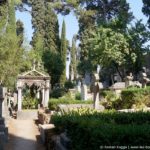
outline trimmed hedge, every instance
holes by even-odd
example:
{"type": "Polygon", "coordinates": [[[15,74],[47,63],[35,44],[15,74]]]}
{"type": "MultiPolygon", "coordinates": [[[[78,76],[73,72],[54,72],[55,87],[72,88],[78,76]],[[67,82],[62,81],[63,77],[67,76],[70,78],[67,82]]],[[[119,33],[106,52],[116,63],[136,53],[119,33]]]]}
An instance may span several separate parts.
{"type": "Polygon", "coordinates": [[[105,101],[101,101],[102,105],[104,105],[106,109],[127,109],[134,108],[143,109],[145,107],[150,107],[150,87],[146,87],[148,88],[130,88],[124,89],[121,93],[120,97],[118,97],[111,91],[103,91],[102,93],[103,98],[104,96],[105,101]]]}
{"type": "Polygon", "coordinates": [[[109,112],[99,113],[92,110],[86,109],[79,109],[81,110],[73,111],[68,112],[70,113],[65,113],[61,115],[56,115],[52,117],[52,123],[54,123],[56,127],[57,131],[62,132],[67,131],[67,135],[71,140],[71,145],[70,149],[76,150],[80,150],[84,149],[89,150],[96,150],[100,149],[100,146],[145,146],[150,145],[150,112],[143,112],[129,113],[109,112]]]}
{"type": "Polygon", "coordinates": [[[90,104],[94,103],[90,100],[86,101],[79,100],[67,99],[50,99],[49,101],[49,105],[48,106],[50,110],[58,110],[58,105],[61,104],[90,104]]]}

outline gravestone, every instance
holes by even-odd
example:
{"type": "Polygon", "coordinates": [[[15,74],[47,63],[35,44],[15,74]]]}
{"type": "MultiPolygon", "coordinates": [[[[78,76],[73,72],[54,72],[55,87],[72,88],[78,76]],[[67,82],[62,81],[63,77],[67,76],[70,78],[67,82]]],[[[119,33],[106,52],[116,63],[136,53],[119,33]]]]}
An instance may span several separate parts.
{"type": "Polygon", "coordinates": [[[83,100],[87,100],[87,86],[84,84],[82,84],[81,89],[81,99],[83,100]]]}
{"type": "Polygon", "coordinates": [[[98,75],[97,73],[93,75],[92,82],[92,89],[93,95],[94,105],[94,109],[98,110],[100,107],[99,101],[100,99],[100,94],[99,96],[100,89],[102,89],[103,88],[102,83],[99,82],[99,73],[98,75]]]}
{"type": "Polygon", "coordinates": [[[79,80],[77,86],[77,91],[80,92],[81,92],[81,82],[79,80]]]}

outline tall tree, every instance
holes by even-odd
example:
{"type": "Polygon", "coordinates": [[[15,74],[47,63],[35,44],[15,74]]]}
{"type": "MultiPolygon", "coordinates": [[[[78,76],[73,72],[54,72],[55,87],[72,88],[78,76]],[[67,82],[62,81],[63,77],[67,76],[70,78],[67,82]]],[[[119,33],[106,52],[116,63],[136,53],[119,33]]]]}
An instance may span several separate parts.
{"type": "Polygon", "coordinates": [[[62,62],[60,58],[60,47],[59,30],[58,19],[56,14],[55,14],[54,10],[51,5],[52,4],[46,3],[45,20],[45,35],[43,41],[44,39],[44,48],[43,46],[44,51],[43,52],[42,59],[44,63],[44,65],[47,71],[51,77],[51,82],[52,86],[56,84],[57,82],[58,84],[60,80],[60,76],[62,73],[62,62]]]}
{"type": "Polygon", "coordinates": [[[45,0],[32,0],[32,4],[31,2],[32,8],[32,14],[31,12],[32,16],[32,23],[34,30],[32,42],[33,48],[35,43],[35,39],[37,35],[37,34],[41,34],[41,36],[44,36],[45,32],[45,20],[44,22],[45,18],[45,0]]]}
{"type": "Polygon", "coordinates": [[[54,10],[51,5],[47,3],[46,5],[45,18],[45,30],[44,43],[44,47],[46,51],[47,49],[54,52],[58,52],[60,47],[59,32],[59,27],[57,15],[55,14],[54,10]]]}
{"type": "Polygon", "coordinates": [[[148,21],[149,27],[150,29],[150,1],[148,0],[143,0],[143,5],[142,12],[148,17],[148,21]]]}
{"type": "Polygon", "coordinates": [[[60,80],[60,82],[63,86],[66,80],[66,58],[67,48],[66,33],[66,27],[65,22],[63,19],[62,30],[61,35],[61,39],[60,54],[63,66],[63,70],[60,80]]]}
{"type": "Polygon", "coordinates": [[[77,60],[76,55],[77,51],[76,46],[76,40],[74,36],[72,40],[72,45],[70,53],[71,53],[71,57],[70,70],[70,79],[73,80],[76,79],[77,73],[77,68],[76,70],[77,64],[77,60]],[[73,79],[72,78],[73,75],[73,79]]]}

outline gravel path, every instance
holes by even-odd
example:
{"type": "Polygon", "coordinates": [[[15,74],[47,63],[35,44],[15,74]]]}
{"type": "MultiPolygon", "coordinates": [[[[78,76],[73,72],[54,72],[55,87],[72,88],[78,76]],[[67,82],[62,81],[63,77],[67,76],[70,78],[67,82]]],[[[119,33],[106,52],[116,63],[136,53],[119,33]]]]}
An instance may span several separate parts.
{"type": "Polygon", "coordinates": [[[35,122],[36,121],[30,120],[20,120],[10,119],[9,124],[9,138],[8,142],[5,147],[6,150],[46,150],[41,142],[40,138],[40,134],[38,130],[38,128],[35,122]]]}

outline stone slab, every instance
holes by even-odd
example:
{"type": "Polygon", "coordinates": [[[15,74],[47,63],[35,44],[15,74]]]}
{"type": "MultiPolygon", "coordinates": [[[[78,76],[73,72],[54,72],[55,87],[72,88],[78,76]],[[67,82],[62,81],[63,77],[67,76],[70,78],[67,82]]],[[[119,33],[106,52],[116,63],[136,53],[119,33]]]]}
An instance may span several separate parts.
{"type": "Polygon", "coordinates": [[[47,130],[54,129],[55,128],[54,124],[43,124],[45,125],[39,124],[39,129],[41,137],[43,143],[45,143],[46,137],[45,135],[47,130]]]}

